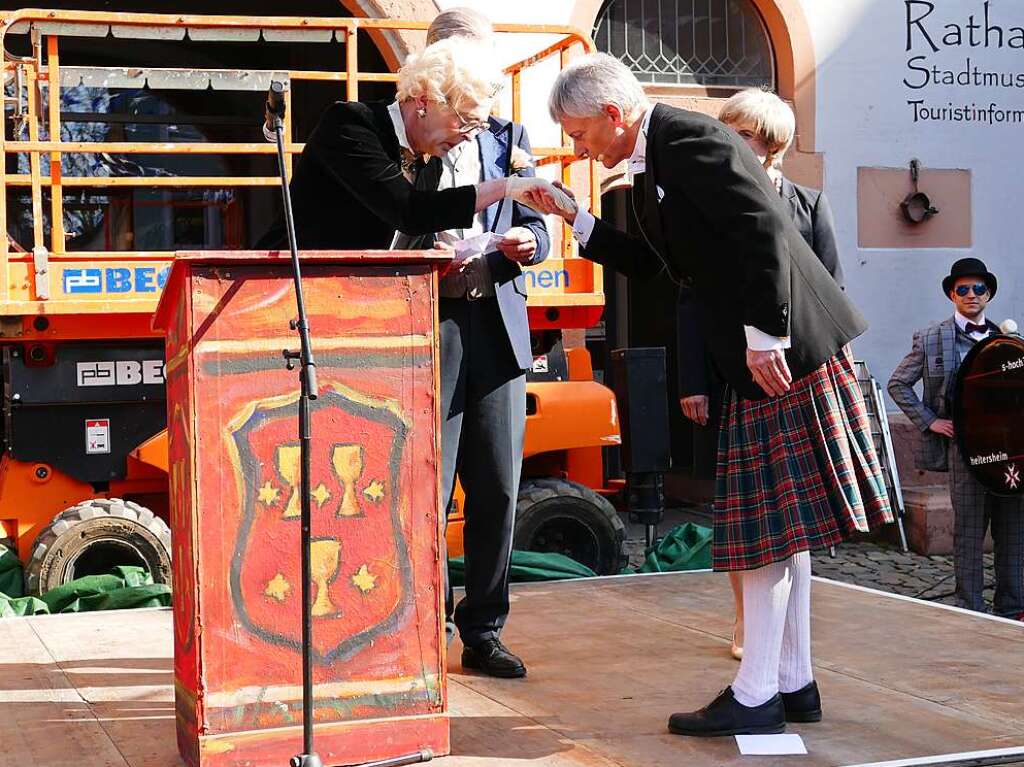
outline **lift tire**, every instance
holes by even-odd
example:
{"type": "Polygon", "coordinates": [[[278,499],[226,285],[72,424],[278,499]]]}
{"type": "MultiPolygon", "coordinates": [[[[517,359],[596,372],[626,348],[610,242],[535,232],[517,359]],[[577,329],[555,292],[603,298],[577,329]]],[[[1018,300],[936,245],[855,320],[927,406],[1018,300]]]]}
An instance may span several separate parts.
{"type": "Polygon", "coordinates": [[[150,510],[134,502],[115,499],[89,499],[61,512],[37,537],[25,570],[26,594],[37,596],[84,575],[104,574],[117,565],[136,565],[146,567],[156,583],[171,583],[171,532],[167,524],[150,510]]]}
{"type": "Polygon", "coordinates": [[[517,513],[514,535],[514,549],[563,554],[595,571],[599,575],[618,574],[626,563],[624,548],[626,529],[620,515],[608,500],[586,486],[567,480],[548,478],[523,480],[518,494],[517,513]]]}

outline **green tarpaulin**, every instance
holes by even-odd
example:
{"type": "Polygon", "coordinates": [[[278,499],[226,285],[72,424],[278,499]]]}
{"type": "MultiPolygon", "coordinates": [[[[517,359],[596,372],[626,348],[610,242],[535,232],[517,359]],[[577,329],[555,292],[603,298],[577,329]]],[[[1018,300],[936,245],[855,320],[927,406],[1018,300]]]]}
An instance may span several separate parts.
{"type": "MultiPolygon", "coordinates": [[[[712,530],[692,523],[686,523],[671,530],[649,550],[642,565],[634,570],[624,570],[622,574],[637,573],[671,572],[706,569],[711,568],[711,552],[712,530]]],[[[561,554],[529,552],[516,550],[512,553],[511,580],[515,582],[528,582],[593,577],[598,575],[589,568],[561,554]]],[[[449,559],[449,572],[454,586],[464,586],[465,565],[463,557],[449,559]]]]}
{"type": "Polygon", "coordinates": [[[686,523],[673,529],[647,552],[646,560],[635,572],[639,573],[670,572],[705,569],[711,568],[711,546],[713,534],[711,529],[690,523],[686,523]]]}
{"type": "Polygon", "coordinates": [[[170,587],[165,584],[154,584],[151,575],[142,567],[117,566],[109,574],[88,576],[77,579],[49,591],[41,597],[51,613],[84,612],[88,611],[170,606],[170,587]]]}
{"type": "Polygon", "coordinates": [[[21,564],[10,550],[0,545],[0,617],[28,616],[32,615],[150,607],[165,607],[171,604],[171,586],[154,583],[151,576],[143,567],[116,566],[107,574],[82,577],[50,591],[39,598],[22,596],[23,573],[21,564]]]}
{"type": "Polygon", "coordinates": [[[12,598],[18,598],[23,596],[23,569],[20,561],[13,550],[4,545],[0,544],[0,594],[12,598]]]}
{"type": "MultiPolygon", "coordinates": [[[[510,572],[511,580],[515,582],[526,582],[556,580],[591,577],[595,577],[596,573],[589,568],[561,554],[532,552],[515,550],[512,554],[510,572]]],[[[449,572],[453,586],[464,586],[465,563],[463,557],[449,559],[449,572]]]]}

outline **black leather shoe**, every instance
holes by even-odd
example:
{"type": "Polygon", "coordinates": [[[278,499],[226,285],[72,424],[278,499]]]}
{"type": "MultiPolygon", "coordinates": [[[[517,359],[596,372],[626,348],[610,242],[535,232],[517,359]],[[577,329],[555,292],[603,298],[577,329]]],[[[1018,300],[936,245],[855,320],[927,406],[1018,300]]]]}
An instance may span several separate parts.
{"type": "Polygon", "coordinates": [[[821,722],[822,716],[821,699],[816,682],[812,680],[809,684],[797,691],[789,693],[780,693],[785,710],[785,717],[787,722],[801,723],[814,722],[821,722]]]}
{"type": "Polygon", "coordinates": [[[527,670],[522,660],[511,652],[497,639],[489,639],[475,645],[464,647],[462,655],[462,665],[464,669],[472,669],[481,671],[488,675],[501,678],[520,678],[526,676],[527,670]]]}
{"type": "Polygon", "coordinates": [[[771,734],[780,733],[785,730],[785,713],[781,697],[777,694],[767,702],[757,707],[746,707],[735,700],[731,687],[727,687],[706,707],[698,711],[690,713],[676,713],[670,717],[668,725],[669,731],[676,734],[699,737],[729,736],[740,734],[771,734]]]}

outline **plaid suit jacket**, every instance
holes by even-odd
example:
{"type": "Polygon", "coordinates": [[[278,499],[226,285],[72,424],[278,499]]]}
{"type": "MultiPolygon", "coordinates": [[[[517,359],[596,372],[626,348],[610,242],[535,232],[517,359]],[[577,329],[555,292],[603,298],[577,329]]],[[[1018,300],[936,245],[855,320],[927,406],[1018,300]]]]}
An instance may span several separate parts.
{"type": "Polygon", "coordinates": [[[917,468],[934,471],[948,471],[948,439],[929,430],[930,425],[938,418],[951,418],[951,403],[947,402],[947,392],[951,380],[956,374],[959,362],[955,347],[956,333],[955,320],[951,318],[914,332],[912,349],[894,370],[888,382],[887,389],[893,400],[922,433],[915,455],[917,468]],[[923,381],[923,396],[919,398],[914,388],[918,381],[923,381]]]}

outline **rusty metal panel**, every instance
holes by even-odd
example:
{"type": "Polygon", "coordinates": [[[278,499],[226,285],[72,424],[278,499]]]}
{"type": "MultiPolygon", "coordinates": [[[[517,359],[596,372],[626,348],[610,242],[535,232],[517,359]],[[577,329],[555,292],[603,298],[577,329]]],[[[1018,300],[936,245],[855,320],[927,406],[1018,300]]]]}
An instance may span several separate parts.
{"type": "MultiPolygon", "coordinates": [[[[290,42],[330,43],[336,39],[334,30],[285,29],[264,29],[262,34],[265,42],[290,42]]],[[[337,39],[344,40],[344,31],[341,31],[337,39]]]]}
{"type": "Polygon", "coordinates": [[[126,25],[112,24],[111,29],[112,36],[119,39],[143,39],[158,40],[179,41],[184,39],[186,31],[184,27],[168,26],[156,26],[126,25]]]}
{"type": "Polygon", "coordinates": [[[189,38],[194,41],[248,42],[258,42],[261,30],[257,27],[188,27],[189,38]]]}

